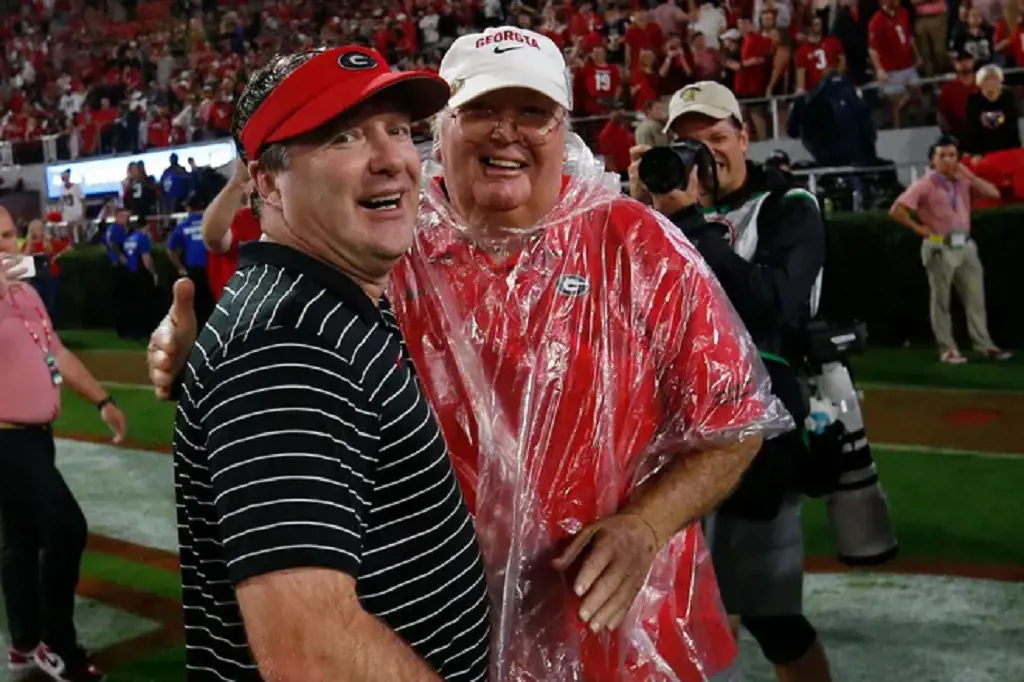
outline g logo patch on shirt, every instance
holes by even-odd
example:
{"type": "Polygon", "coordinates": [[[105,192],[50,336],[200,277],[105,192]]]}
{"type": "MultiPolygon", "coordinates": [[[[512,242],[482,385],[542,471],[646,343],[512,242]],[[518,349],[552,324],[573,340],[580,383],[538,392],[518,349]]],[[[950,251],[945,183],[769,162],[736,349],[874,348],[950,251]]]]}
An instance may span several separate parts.
{"type": "Polygon", "coordinates": [[[378,65],[375,59],[368,55],[362,52],[352,51],[354,52],[345,52],[338,57],[338,65],[342,68],[349,70],[369,70],[377,67],[378,65]]]}
{"type": "Polygon", "coordinates": [[[589,284],[587,279],[580,275],[571,274],[569,275],[563,275],[558,278],[556,285],[559,291],[565,295],[574,296],[579,296],[583,295],[589,291],[589,284]]]}

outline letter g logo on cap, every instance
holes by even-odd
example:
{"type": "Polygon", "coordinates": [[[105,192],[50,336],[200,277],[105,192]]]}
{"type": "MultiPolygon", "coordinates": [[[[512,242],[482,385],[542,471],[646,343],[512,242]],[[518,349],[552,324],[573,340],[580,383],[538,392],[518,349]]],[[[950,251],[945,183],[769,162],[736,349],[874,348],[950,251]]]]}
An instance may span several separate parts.
{"type": "Polygon", "coordinates": [[[375,59],[365,53],[352,51],[354,52],[345,52],[338,57],[338,65],[342,68],[350,70],[369,70],[377,67],[378,65],[375,59]]]}

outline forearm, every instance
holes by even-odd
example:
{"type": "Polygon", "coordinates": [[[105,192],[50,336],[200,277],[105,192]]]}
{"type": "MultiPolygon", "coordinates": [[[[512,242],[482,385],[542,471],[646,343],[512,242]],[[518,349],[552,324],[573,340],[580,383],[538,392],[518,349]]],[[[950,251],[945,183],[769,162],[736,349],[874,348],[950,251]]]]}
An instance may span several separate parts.
{"type": "Polygon", "coordinates": [[[181,271],[185,269],[183,263],[180,256],[177,252],[172,250],[168,250],[167,253],[168,259],[169,261],[176,271],[181,271]]]}
{"type": "Polygon", "coordinates": [[[107,397],[107,393],[99,383],[88,370],[72,352],[64,348],[56,355],[57,366],[68,387],[92,403],[97,404],[107,397]]]}
{"type": "Polygon", "coordinates": [[[235,213],[242,204],[244,198],[242,185],[230,181],[218,194],[209,205],[204,213],[201,226],[201,232],[203,240],[208,250],[215,253],[223,253],[230,249],[231,243],[230,226],[235,213]]]}
{"type": "MultiPolygon", "coordinates": [[[[309,595],[290,604],[275,600],[268,592],[268,598],[259,599],[263,587],[255,582],[239,586],[240,603],[250,646],[263,678],[269,682],[390,682],[397,680],[412,682],[440,682],[440,677],[387,625],[361,608],[354,596],[339,600],[329,584],[321,590],[316,601],[309,595]],[[242,599],[243,592],[249,593],[242,599]]],[[[321,572],[326,569],[303,569],[321,572]]],[[[291,577],[283,573],[285,581],[291,577]]]]}
{"type": "Polygon", "coordinates": [[[152,258],[150,254],[143,254],[141,258],[144,267],[151,275],[156,276],[156,272],[154,264],[152,258]]]}
{"type": "Polygon", "coordinates": [[[992,199],[997,199],[1001,197],[1001,193],[997,187],[988,181],[981,178],[966,168],[964,172],[970,184],[978,193],[987,198],[992,199]]]}
{"type": "Polygon", "coordinates": [[[929,236],[929,232],[926,227],[911,216],[909,210],[901,204],[895,204],[890,211],[890,214],[896,222],[923,237],[929,236]]]}
{"type": "Polygon", "coordinates": [[[350,629],[331,642],[319,637],[314,641],[304,640],[301,647],[283,655],[281,660],[256,659],[261,673],[266,682],[391,682],[398,680],[413,682],[440,682],[441,678],[385,625],[372,616],[363,612],[349,623],[350,629]]]}
{"type": "Polygon", "coordinates": [[[660,545],[664,546],[674,535],[691,523],[713,511],[737,486],[743,473],[750,465],[762,442],[761,435],[752,435],[718,447],[679,455],[662,471],[644,483],[619,513],[639,515],[651,526],[660,545]]]}
{"type": "Polygon", "coordinates": [[[881,64],[878,52],[874,48],[869,48],[868,52],[870,60],[876,72],[884,71],[881,64]]]}

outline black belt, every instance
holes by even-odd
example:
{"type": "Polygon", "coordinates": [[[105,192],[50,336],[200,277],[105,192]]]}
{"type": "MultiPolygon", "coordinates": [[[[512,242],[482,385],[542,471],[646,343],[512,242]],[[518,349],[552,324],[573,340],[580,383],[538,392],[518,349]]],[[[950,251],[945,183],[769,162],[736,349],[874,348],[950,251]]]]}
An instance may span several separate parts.
{"type": "Polygon", "coordinates": [[[29,430],[36,430],[45,431],[50,430],[52,424],[24,424],[12,423],[0,421],[0,431],[29,430]]]}
{"type": "MultiPolygon", "coordinates": [[[[951,233],[946,235],[930,235],[926,237],[927,241],[934,243],[942,244],[946,246],[954,246],[953,241],[953,236],[951,233]]],[[[965,234],[962,238],[962,242],[959,246],[963,246],[971,241],[971,237],[965,234]]]]}

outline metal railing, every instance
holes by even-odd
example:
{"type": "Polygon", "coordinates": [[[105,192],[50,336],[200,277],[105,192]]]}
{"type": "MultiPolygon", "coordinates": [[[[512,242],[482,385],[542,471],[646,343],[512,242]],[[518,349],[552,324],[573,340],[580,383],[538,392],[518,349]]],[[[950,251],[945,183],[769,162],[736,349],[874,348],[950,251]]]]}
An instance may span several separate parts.
{"type": "MultiPolygon", "coordinates": [[[[0,167],[4,167],[72,160],[78,158],[80,145],[77,132],[47,135],[33,140],[11,142],[7,141],[0,141],[0,167]]],[[[751,106],[768,105],[771,118],[771,139],[779,139],[787,136],[781,128],[780,107],[786,106],[803,95],[799,94],[787,94],[764,98],[752,98],[740,100],[740,104],[747,107],[751,106]]],[[[950,73],[939,76],[919,79],[917,85],[925,88],[946,82],[956,77],[950,73]]],[[[610,115],[580,116],[572,119],[574,125],[585,127],[589,124],[607,121],[610,115]]],[[[875,81],[858,87],[857,90],[863,100],[865,93],[881,89],[887,84],[875,81]]],[[[1004,70],[1005,75],[1024,74],[1024,68],[1009,68],[1004,70]]],[[[630,115],[635,119],[638,115],[632,111],[630,115]]]]}
{"type": "MultiPolygon", "coordinates": [[[[771,140],[780,139],[789,136],[781,129],[780,118],[780,106],[788,106],[794,101],[805,95],[804,93],[773,96],[769,98],[748,98],[739,100],[740,104],[745,107],[763,105],[769,105],[771,119],[771,140]]],[[[913,85],[927,91],[929,87],[943,84],[956,78],[955,74],[951,72],[937,76],[921,78],[913,85]]],[[[870,103],[870,99],[865,97],[866,93],[876,91],[886,87],[887,83],[874,81],[856,87],[858,95],[863,101],[870,103]]],[[[1003,70],[1005,76],[1024,74],[1024,67],[1012,67],[1003,70]]],[[[884,95],[879,98],[884,105],[884,95]]]]}

